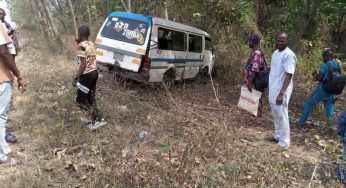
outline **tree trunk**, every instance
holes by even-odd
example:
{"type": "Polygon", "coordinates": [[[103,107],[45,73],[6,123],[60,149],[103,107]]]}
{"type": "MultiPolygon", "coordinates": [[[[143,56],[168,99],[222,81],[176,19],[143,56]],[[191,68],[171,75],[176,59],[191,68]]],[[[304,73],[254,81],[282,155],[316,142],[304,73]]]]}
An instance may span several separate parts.
{"type": "MultiPolygon", "coordinates": [[[[71,2],[71,0],[68,0],[68,2],[72,18],[75,32],[75,37],[78,38],[78,31],[77,26],[76,19],[73,6],[71,2]]],[[[90,20],[90,13],[89,15],[89,22],[90,20]]],[[[89,11],[89,7],[87,7],[88,9],[88,13],[89,11]]]]}
{"type": "Polygon", "coordinates": [[[90,5],[87,5],[87,9],[88,15],[89,27],[91,31],[92,28],[92,23],[91,16],[91,12],[89,6],[90,5]]]}
{"type": "Polygon", "coordinates": [[[121,1],[126,12],[129,12],[128,8],[125,3],[124,0],[121,0],[121,1]]]}
{"type": "Polygon", "coordinates": [[[299,42],[302,38],[310,24],[312,19],[316,16],[317,11],[322,2],[322,0],[314,0],[314,3],[311,3],[311,0],[308,0],[307,3],[307,8],[306,12],[303,16],[298,28],[299,28],[299,30],[294,38],[294,39],[292,42],[292,49],[294,50],[296,49],[299,42]]]}
{"type": "Polygon", "coordinates": [[[127,2],[128,12],[132,12],[132,9],[131,0],[127,0],[127,2]]]}
{"type": "Polygon", "coordinates": [[[44,16],[45,14],[41,7],[39,0],[34,0],[35,3],[34,3],[36,7],[37,13],[40,19],[39,21],[40,23],[40,31],[43,32],[45,37],[48,37],[47,33],[46,33],[49,28],[49,24],[47,20],[46,20],[44,16]]]}
{"type": "Polygon", "coordinates": [[[55,24],[52,16],[50,12],[47,4],[45,4],[45,0],[40,0],[42,6],[44,10],[46,17],[47,20],[52,30],[55,37],[55,38],[59,44],[60,50],[64,49],[63,48],[63,43],[61,37],[55,24]]]}
{"type": "Polygon", "coordinates": [[[165,19],[169,20],[168,11],[168,0],[165,0],[164,5],[164,7],[165,19]]]}

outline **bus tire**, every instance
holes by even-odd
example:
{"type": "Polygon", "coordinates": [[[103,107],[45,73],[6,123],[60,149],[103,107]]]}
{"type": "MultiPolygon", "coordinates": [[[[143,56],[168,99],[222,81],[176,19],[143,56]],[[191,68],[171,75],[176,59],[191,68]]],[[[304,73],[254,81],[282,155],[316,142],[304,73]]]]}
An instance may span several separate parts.
{"type": "Polygon", "coordinates": [[[196,78],[195,76],[197,82],[200,83],[206,83],[207,79],[208,79],[208,75],[209,69],[208,67],[205,67],[199,71],[196,76],[196,78]]]}
{"type": "Polygon", "coordinates": [[[166,71],[163,76],[162,81],[163,88],[164,87],[169,88],[173,88],[175,84],[175,73],[173,69],[169,69],[171,70],[166,71]]]}

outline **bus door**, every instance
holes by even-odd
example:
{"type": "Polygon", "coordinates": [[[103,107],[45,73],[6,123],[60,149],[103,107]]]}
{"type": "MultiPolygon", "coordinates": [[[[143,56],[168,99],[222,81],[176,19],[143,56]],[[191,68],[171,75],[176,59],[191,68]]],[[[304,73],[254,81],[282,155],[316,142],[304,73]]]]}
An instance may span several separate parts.
{"type": "Polygon", "coordinates": [[[184,79],[193,78],[196,76],[199,71],[199,67],[203,66],[203,58],[204,60],[203,51],[203,37],[198,35],[193,34],[189,34],[188,37],[188,46],[187,61],[184,73],[184,79]]]}
{"type": "MultiPolygon", "coordinates": [[[[186,42],[187,36],[185,32],[179,31],[172,29],[166,28],[158,25],[154,25],[153,30],[157,30],[157,48],[156,52],[150,52],[152,61],[152,68],[155,69],[162,68],[165,72],[169,67],[174,67],[175,71],[176,79],[180,80],[183,74],[186,62],[186,49],[187,47],[186,42]]],[[[161,70],[160,72],[164,73],[161,70]]]]}

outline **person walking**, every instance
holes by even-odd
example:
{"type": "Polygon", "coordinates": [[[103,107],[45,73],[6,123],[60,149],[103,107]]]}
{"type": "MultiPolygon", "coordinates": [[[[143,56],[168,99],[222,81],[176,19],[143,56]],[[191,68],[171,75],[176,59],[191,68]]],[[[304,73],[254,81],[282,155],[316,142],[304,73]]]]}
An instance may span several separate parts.
{"type": "Polygon", "coordinates": [[[288,113],[288,106],[290,98],[293,88],[293,83],[292,79],[294,74],[297,61],[296,55],[294,53],[287,45],[288,39],[288,33],[282,32],[277,35],[276,44],[277,50],[272,54],[271,65],[271,69],[269,77],[269,92],[268,97],[275,127],[275,131],[271,141],[278,142],[279,147],[284,150],[288,148],[290,144],[290,129],[288,113]]]}
{"type": "MultiPolygon", "coordinates": [[[[254,84],[254,80],[255,80],[258,73],[265,68],[264,60],[264,56],[262,51],[260,47],[260,42],[261,38],[256,34],[252,34],[248,37],[249,47],[252,49],[244,69],[244,74],[243,87],[244,87],[248,88],[250,92],[254,89],[258,90],[262,92],[263,92],[263,89],[255,88],[254,84]]],[[[261,124],[262,119],[263,107],[262,96],[259,101],[258,111],[256,117],[255,122],[257,125],[261,124]]]]}
{"type": "Polygon", "coordinates": [[[320,64],[320,68],[318,74],[316,71],[312,74],[318,83],[314,90],[310,96],[305,103],[299,119],[296,123],[297,127],[300,128],[305,125],[310,113],[315,106],[320,102],[322,101],[326,110],[327,124],[330,125],[333,123],[334,113],[334,107],[335,95],[331,93],[326,92],[323,88],[323,82],[329,78],[329,66],[332,68],[336,69],[340,69],[340,68],[339,64],[335,61],[333,53],[333,50],[329,49],[324,49],[322,53],[323,62],[320,64]]]}
{"type": "Polygon", "coordinates": [[[16,78],[18,87],[18,89],[22,92],[26,91],[27,83],[22,77],[16,65],[12,55],[10,53],[7,45],[12,42],[11,38],[8,35],[4,26],[0,23],[0,163],[5,163],[10,161],[8,157],[15,157],[16,153],[11,151],[5,139],[6,133],[6,126],[8,117],[7,114],[10,102],[12,96],[13,84],[14,79],[16,78]]]}
{"type": "Polygon", "coordinates": [[[76,53],[78,66],[78,70],[77,74],[73,77],[72,86],[76,87],[78,88],[76,101],[82,109],[87,110],[92,118],[89,120],[82,118],[82,122],[86,123],[91,130],[95,130],[102,126],[104,126],[106,123],[98,111],[95,98],[96,86],[98,78],[98,71],[96,65],[96,48],[93,42],[89,41],[90,31],[87,26],[81,26],[78,30],[78,36],[76,49],[76,53]]]}

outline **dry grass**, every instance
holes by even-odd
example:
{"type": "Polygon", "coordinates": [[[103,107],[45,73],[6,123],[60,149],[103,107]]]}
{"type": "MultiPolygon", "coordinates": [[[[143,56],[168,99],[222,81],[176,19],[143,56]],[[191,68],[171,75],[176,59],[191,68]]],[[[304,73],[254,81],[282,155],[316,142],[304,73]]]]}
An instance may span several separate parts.
{"type": "MultiPolygon", "coordinates": [[[[98,83],[97,98],[99,107],[109,124],[95,132],[91,132],[79,122],[79,118],[86,115],[78,109],[74,102],[75,88],[69,87],[75,66],[72,55],[67,56],[50,52],[43,43],[33,43],[34,36],[26,32],[26,49],[17,61],[30,83],[30,90],[24,95],[16,93],[15,107],[19,110],[23,110],[24,114],[16,117],[12,124],[21,142],[13,147],[23,150],[28,157],[28,162],[24,165],[6,170],[2,179],[3,187],[306,187],[311,183],[312,187],[340,187],[334,171],[336,167],[334,160],[336,144],[336,139],[325,126],[311,127],[307,129],[299,130],[292,126],[292,146],[289,151],[281,152],[275,144],[264,141],[264,137],[272,135],[273,127],[268,107],[265,107],[264,124],[260,126],[253,126],[248,115],[236,107],[240,87],[236,81],[222,76],[214,80],[218,98],[221,102],[216,101],[211,84],[201,85],[191,82],[181,83],[169,93],[157,86],[151,86],[130,82],[116,80],[113,76],[103,73],[98,83]],[[320,140],[331,140],[325,148],[317,144],[315,135],[319,135],[320,140]],[[139,131],[146,131],[150,134],[143,140],[138,138],[139,131]],[[311,177],[317,164],[314,178],[311,177]],[[121,106],[126,106],[128,110],[123,110],[121,106]]],[[[291,117],[296,117],[306,92],[303,85],[296,84],[296,93],[292,100],[291,117]]],[[[337,108],[339,111],[344,102],[342,98],[337,108]]],[[[304,77],[297,75],[296,83],[301,81],[304,77]]],[[[323,121],[315,112],[313,118],[323,121]]]]}

